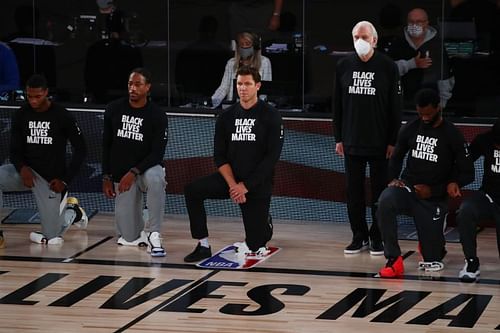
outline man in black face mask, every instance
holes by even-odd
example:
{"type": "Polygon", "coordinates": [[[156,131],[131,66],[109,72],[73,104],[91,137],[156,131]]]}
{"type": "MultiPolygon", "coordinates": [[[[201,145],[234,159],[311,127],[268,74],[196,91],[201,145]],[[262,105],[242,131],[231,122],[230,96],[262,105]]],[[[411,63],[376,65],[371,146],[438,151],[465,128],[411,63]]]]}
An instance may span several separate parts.
{"type": "Polygon", "coordinates": [[[475,282],[480,273],[479,266],[479,259],[477,255],[476,228],[481,220],[492,220],[496,223],[497,243],[498,250],[500,255],[500,119],[497,120],[492,129],[475,137],[470,146],[471,156],[473,160],[477,160],[480,156],[484,156],[483,165],[484,172],[481,187],[478,191],[474,191],[471,195],[464,199],[457,214],[457,220],[458,228],[465,258],[465,264],[463,268],[459,273],[460,280],[464,282],[475,282]]]}
{"type": "Polygon", "coordinates": [[[418,268],[427,271],[438,271],[444,268],[442,260],[446,252],[443,231],[444,219],[448,209],[447,196],[454,198],[462,196],[460,188],[474,181],[474,168],[463,136],[455,125],[442,118],[439,95],[434,89],[422,89],[416,95],[416,106],[418,117],[401,128],[394,152],[389,163],[389,175],[392,180],[379,197],[377,215],[384,245],[384,254],[388,260],[386,265],[379,271],[380,276],[386,278],[397,278],[403,275],[404,267],[397,235],[397,215],[408,215],[414,218],[423,258],[418,268]],[[404,158],[408,154],[405,168],[401,174],[404,158]]]}

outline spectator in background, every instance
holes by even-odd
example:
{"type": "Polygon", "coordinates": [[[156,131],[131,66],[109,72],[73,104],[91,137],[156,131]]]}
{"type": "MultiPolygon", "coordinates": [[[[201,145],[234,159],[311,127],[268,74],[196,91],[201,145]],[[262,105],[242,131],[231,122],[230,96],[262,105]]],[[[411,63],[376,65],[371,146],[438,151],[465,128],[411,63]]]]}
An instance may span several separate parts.
{"type": "Polygon", "coordinates": [[[241,31],[253,31],[266,38],[271,34],[279,29],[281,24],[281,16],[284,0],[238,0],[230,2],[228,9],[229,13],[230,34],[231,38],[241,31]]]}
{"type": "Polygon", "coordinates": [[[211,98],[213,107],[219,106],[226,97],[228,101],[232,101],[236,94],[233,90],[233,82],[236,78],[236,73],[241,66],[250,66],[257,69],[261,77],[262,81],[272,81],[272,74],[271,63],[269,59],[261,54],[261,44],[260,37],[254,33],[245,31],[237,34],[237,43],[234,57],[227,61],[223,77],[220,85],[212,96],[211,98]]]}
{"type": "Polygon", "coordinates": [[[179,51],[176,62],[175,69],[175,79],[178,90],[183,98],[185,98],[184,102],[192,102],[199,98],[208,99],[219,85],[220,81],[220,73],[224,70],[227,60],[233,56],[233,52],[230,50],[229,45],[224,45],[216,40],[219,24],[217,20],[214,16],[204,16],[200,21],[198,28],[198,39],[183,49],[179,51]],[[205,79],[199,80],[200,76],[205,79]]]}
{"type": "Polygon", "coordinates": [[[416,227],[423,261],[419,262],[419,269],[432,272],[441,270],[445,267],[442,261],[446,253],[443,229],[445,217],[448,210],[448,197],[455,198],[462,196],[460,188],[474,181],[474,167],[467,151],[467,145],[462,134],[454,124],[442,118],[439,95],[434,89],[426,88],[416,93],[416,108],[419,116],[401,128],[389,167],[389,176],[392,180],[379,197],[377,215],[384,244],[384,253],[388,263],[378,272],[382,278],[400,278],[404,273],[404,266],[398,241],[397,224],[397,215],[413,216],[416,227]],[[402,173],[403,163],[406,156],[406,163],[402,173]]]}
{"type": "Polygon", "coordinates": [[[113,0],[96,0],[96,3],[99,9],[99,12],[102,16],[99,17],[99,24],[101,31],[101,38],[113,38],[118,39],[123,37],[122,35],[125,30],[125,21],[123,12],[117,8],[113,0]]]}
{"type": "Polygon", "coordinates": [[[403,30],[404,37],[392,43],[391,46],[386,46],[384,51],[392,58],[394,59],[398,67],[401,78],[405,107],[414,109],[414,97],[416,92],[422,88],[432,88],[439,91],[441,108],[445,108],[447,102],[451,97],[454,84],[454,79],[451,75],[446,52],[435,28],[429,25],[429,21],[428,16],[425,10],[420,8],[415,8],[408,13],[407,20],[407,25],[403,30]]]}
{"type": "Polygon", "coordinates": [[[16,58],[14,53],[8,45],[4,43],[0,42],[0,97],[3,101],[3,96],[6,92],[8,100],[8,93],[17,89],[19,89],[20,84],[20,80],[18,68],[16,58]]]}
{"type": "Polygon", "coordinates": [[[472,282],[476,281],[480,273],[479,269],[480,265],[477,255],[477,247],[476,238],[478,225],[483,220],[489,220],[494,221],[496,225],[497,241],[497,247],[500,255],[500,119],[497,119],[491,130],[480,134],[475,137],[470,146],[471,156],[474,161],[483,156],[483,167],[484,173],[480,190],[474,192],[463,200],[460,207],[456,218],[465,260],[465,264],[463,268],[459,273],[460,280],[464,282],[472,282]]]}
{"type": "Polygon", "coordinates": [[[346,178],[347,205],[350,225],[353,234],[351,243],[343,250],[347,254],[355,254],[369,249],[371,255],[383,255],[383,246],[376,218],[376,201],[387,184],[387,164],[394,148],[401,119],[401,111],[398,68],[390,58],[376,50],[378,35],[373,25],[367,21],[360,21],[353,27],[352,36],[356,53],[339,60],[336,71],[334,97],[334,119],[336,147],[336,153],[344,157],[346,178]],[[369,230],[366,220],[365,185],[365,176],[367,164],[370,169],[372,226],[369,230]]]}

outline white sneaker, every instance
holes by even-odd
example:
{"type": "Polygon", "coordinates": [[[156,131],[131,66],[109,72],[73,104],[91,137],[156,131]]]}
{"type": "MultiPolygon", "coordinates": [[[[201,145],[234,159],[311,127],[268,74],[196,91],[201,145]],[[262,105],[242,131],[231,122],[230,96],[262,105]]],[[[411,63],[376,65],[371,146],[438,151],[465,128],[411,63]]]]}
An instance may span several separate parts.
{"type": "Polygon", "coordinates": [[[418,269],[420,270],[424,270],[427,272],[433,272],[440,271],[444,269],[444,265],[442,262],[438,261],[429,262],[423,261],[421,261],[420,260],[418,269]]]}
{"type": "Polygon", "coordinates": [[[251,252],[246,243],[247,242],[237,242],[232,245],[235,246],[235,252],[238,254],[242,255],[246,255],[250,253],[252,253],[251,252]]]}
{"type": "Polygon", "coordinates": [[[148,239],[147,252],[151,254],[152,257],[164,257],[166,254],[166,252],[162,245],[162,238],[160,233],[155,231],[156,232],[150,232],[148,236],[148,239]]]}
{"type": "Polygon", "coordinates": [[[40,232],[31,232],[30,235],[30,240],[35,243],[39,244],[58,245],[62,245],[64,241],[62,237],[58,236],[50,239],[48,239],[40,232]]]}
{"type": "Polygon", "coordinates": [[[270,250],[266,247],[262,247],[257,250],[258,251],[253,252],[251,251],[248,255],[247,253],[247,257],[259,258],[263,258],[264,257],[270,253],[270,250]]]}
{"type": "Polygon", "coordinates": [[[465,264],[461,271],[459,273],[459,279],[463,282],[474,282],[479,278],[480,272],[479,265],[480,267],[478,258],[468,258],[470,259],[465,259],[465,264]]]}
{"type": "Polygon", "coordinates": [[[141,231],[139,238],[138,238],[135,240],[130,242],[125,240],[123,237],[119,237],[118,241],[117,239],[117,243],[118,245],[129,246],[133,246],[146,247],[148,243],[148,239],[147,234],[143,231],[141,231]]]}

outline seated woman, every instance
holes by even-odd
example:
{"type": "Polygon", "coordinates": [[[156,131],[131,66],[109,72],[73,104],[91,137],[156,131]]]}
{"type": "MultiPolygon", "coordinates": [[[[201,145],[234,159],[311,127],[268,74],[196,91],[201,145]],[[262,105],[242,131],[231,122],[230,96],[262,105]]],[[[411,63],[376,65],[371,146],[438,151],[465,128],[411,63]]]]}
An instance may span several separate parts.
{"type": "Polygon", "coordinates": [[[236,73],[239,67],[243,65],[248,65],[258,69],[263,81],[272,81],[272,74],[271,63],[269,59],[261,54],[260,37],[254,33],[248,32],[242,32],[237,35],[237,45],[234,57],[228,60],[225,69],[221,83],[211,98],[213,107],[218,107],[227,96],[227,100],[232,101],[234,96],[233,85],[233,81],[236,77],[236,73]]]}

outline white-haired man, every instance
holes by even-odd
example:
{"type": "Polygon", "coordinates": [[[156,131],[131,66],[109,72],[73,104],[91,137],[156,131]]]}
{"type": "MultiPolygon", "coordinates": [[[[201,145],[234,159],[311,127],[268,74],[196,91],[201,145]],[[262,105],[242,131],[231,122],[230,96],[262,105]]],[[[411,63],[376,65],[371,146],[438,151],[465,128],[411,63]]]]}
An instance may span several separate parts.
{"type": "Polygon", "coordinates": [[[369,21],[361,21],[356,24],[351,32],[356,53],[342,59],[337,63],[334,96],[334,123],[337,154],[344,156],[345,166],[348,216],[353,234],[352,241],[343,252],[347,254],[356,254],[369,248],[372,255],[383,255],[383,247],[380,233],[375,216],[375,204],[380,194],[387,184],[387,163],[393,151],[400,125],[401,113],[399,74],[396,64],[389,57],[375,50],[378,37],[376,30],[369,21]],[[372,217],[373,222],[369,230],[365,217],[366,208],[365,199],[365,171],[368,164],[370,171],[372,217]]]}

